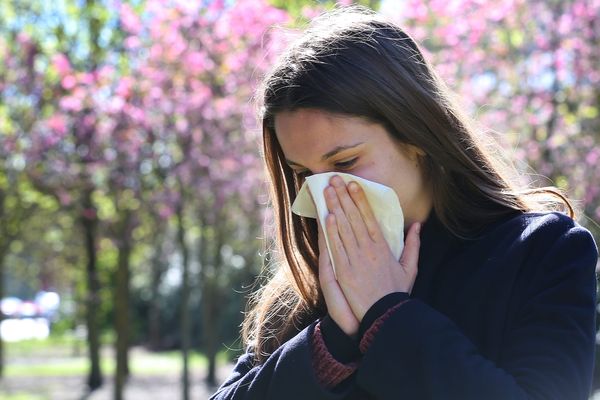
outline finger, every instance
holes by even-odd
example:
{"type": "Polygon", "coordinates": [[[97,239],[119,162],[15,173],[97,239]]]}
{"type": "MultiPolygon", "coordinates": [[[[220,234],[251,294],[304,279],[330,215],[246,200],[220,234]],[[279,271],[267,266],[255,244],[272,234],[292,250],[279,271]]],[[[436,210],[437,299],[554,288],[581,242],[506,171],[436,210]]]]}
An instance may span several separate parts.
{"type": "Polygon", "coordinates": [[[348,186],[349,192],[352,199],[356,205],[360,213],[366,227],[367,231],[372,240],[380,242],[384,239],[383,234],[377,221],[363,189],[358,183],[352,181],[348,186]]]}
{"type": "Polygon", "coordinates": [[[321,286],[324,291],[328,291],[330,285],[337,284],[335,277],[335,275],[325,239],[325,234],[320,223],[319,219],[317,217],[318,233],[319,257],[319,279],[321,286]]]}
{"type": "Polygon", "coordinates": [[[340,273],[344,268],[344,267],[349,265],[346,251],[338,233],[339,229],[337,225],[337,219],[335,214],[329,214],[326,219],[326,228],[333,260],[332,261],[336,268],[335,272],[339,278],[340,273]]]}
{"type": "MultiPolygon", "coordinates": [[[[324,254],[322,262],[319,263],[319,268],[318,272],[319,278],[319,282],[323,291],[327,293],[332,285],[337,285],[337,282],[335,276],[334,270],[329,258],[329,254],[324,254]]],[[[323,253],[327,253],[326,251],[323,253]]]]}
{"type": "MultiPolygon", "coordinates": [[[[335,215],[335,225],[342,243],[347,252],[351,252],[358,248],[357,242],[353,232],[339,201],[335,188],[328,186],[325,191],[326,203],[331,214],[335,215]]],[[[331,244],[331,236],[328,231],[328,236],[331,244]]]]}
{"type": "Polygon", "coordinates": [[[327,249],[327,245],[325,239],[325,234],[318,218],[317,217],[318,233],[318,240],[319,254],[319,258],[324,257],[324,260],[329,261],[329,255],[327,249]]]}
{"type": "Polygon", "coordinates": [[[420,235],[421,223],[417,222],[412,224],[407,235],[405,242],[405,246],[402,254],[400,259],[400,263],[407,272],[413,272],[417,271],[418,267],[419,252],[420,246],[420,235]]]}
{"type": "Polygon", "coordinates": [[[337,285],[337,281],[331,258],[329,252],[327,248],[327,244],[325,238],[325,233],[322,226],[317,218],[318,229],[319,233],[318,235],[319,257],[319,279],[321,286],[324,290],[328,290],[328,286],[333,284],[337,285]]]}
{"type": "Polygon", "coordinates": [[[360,246],[363,238],[370,238],[365,224],[358,208],[348,191],[346,184],[339,176],[335,176],[330,180],[336,192],[338,200],[353,233],[358,246],[360,246]]]}
{"type": "Polygon", "coordinates": [[[320,221],[319,217],[317,217],[316,219],[317,227],[318,225],[319,240],[321,240],[321,235],[323,231],[320,221]]]}

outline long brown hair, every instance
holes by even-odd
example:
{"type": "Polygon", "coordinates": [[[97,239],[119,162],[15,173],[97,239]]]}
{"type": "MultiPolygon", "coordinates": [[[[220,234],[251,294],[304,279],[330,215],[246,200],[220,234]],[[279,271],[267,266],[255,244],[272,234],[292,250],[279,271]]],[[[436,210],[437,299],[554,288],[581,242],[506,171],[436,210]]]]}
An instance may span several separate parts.
{"type": "Polygon", "coordinates": [[[257,362],[262,362],[285,341],[324,313],[326,309],[318,283],[318,255],[316,220],[299,217],[291,213],[291,205],[303,181],[287,164],[275,134],[274,119],[277,113],[302,109],[317,109],[332,113],[359,117],[381,124],[398,141],[421,148],[425,154],[418,160],[433,191],[433,207],[441,222],[454,234],[463,238],[472,238],[487,225],[509,215],[521,212],[553,210],[559,203],[567,207],[570,217],[574,218],[574,211],[568,199],[555,187],[531,189],[519,182],[513,168],[499,157],[499,147],[485,142],[484,136],[475,129],[472,121],[461,113],[449,91],[424,57],[416,42],[398,26],[369,10],[354,7],[332,11],[314,20],[303,36],[289,48],[265,79],[262,90],[262,116],[264,156],[271,183],[271,196],[277,234],[275,241],[282,256],[268,282],[255,294],[250,312],[246,316],[242,332],[245,343],[254,350],[257,362]]]}

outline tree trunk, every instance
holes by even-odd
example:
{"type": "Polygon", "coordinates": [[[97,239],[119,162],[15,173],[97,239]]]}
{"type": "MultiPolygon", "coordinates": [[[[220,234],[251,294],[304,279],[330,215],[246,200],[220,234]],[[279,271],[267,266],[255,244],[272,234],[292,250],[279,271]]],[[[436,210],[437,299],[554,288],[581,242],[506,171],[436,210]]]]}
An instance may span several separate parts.
{"type": "Polygon", "coordinates": [[[129,374],[128,360],[130,317],[129,309],[130,307],[130,297],[129,288],[130,274],[129,263],[132,246],[131,239],[131,222],[132,216],[130,211],[126,210],[123,215],[118,239],[118,264],[116,274],[116,287],[114,304],[115,308],[115,319],[116,341],[115,345],[116,365],[114,380],[114,400],[123,400],[123,392],[127,378],[129,374]]]}
{"type": "MultiPolygon", "coordinates": [[[[82,219],[84,227],[86,240],[86,250],[88,258],[87,269],[88,289],[86,319],[90,360],[90,371],[88,379],[88,386],[92,391],[100,387],[103,383],[103,379],[100,367],[100,334],[98,321],[97,317],[100,303],[99,291],[100,287],[97,270],[96,245],[96,241],[97,211],[93,205],[92,200],[92,188],[85,188],[83,196],[83,205],[85,210],[93,211],[88,215],[84,215],[82,219]]],[[[98,17],[87,14],[90,34],[89,36],[91,49],[91,71],[96,70],[98,64],[101,57],[100,47],[98,42],[99,34],[101,28],[98,17]]],[[[93,10],[96,2],[95,0],[86,0],[86,11],[93,10]]],[[[84,170],[87,168],[87,160],[81,159],[84,170]]],[[[89,177],[83,181],[89,182],[89,177]]]]}
{"type": "MultiPolygon", "coordinates": [[[[208,364],[208,368],[206,378],[206,383],[211,386],[216,386],[216,355],[218,350],[219,324],[219,317],[218,306],[220,303],[220,289],[218,283],[218,278],[224,263],[222,256],[221,249],[225,242],[225,227],[222,222],[216,222],[214,227],[216,235],[213,250],[210,261],[206,260],[202,267],[202,294],[203,316],[203,330],[204,346],[208,364]],[[208,268],[214,268],[213,272],[209,273],[208,268]]],[[[207,247],[205,242],[204,251],[206,252],[207,247]]]]}
{"type": "Polygon", "coordinates": [[[161,317],[160,306],[159,289],[164,271],[162,246],[162,235],[157,235],[160,239],[155,242],[155,249],[159,249],[155,255],[152,262],[151,281],[151,295],[148,313],[149,335],[149,345],[150,349],[157,350],[161,347],[161,338],[160,315],[161,317]]]}
{"type": "MultiPolygon", "coordinates": [[[[0,299],[3,299],[5,295],[4,288],[5,267],[4,262],[4,258],[6,253],[5,246],[1,246],[0,249],[0,299]]],[[[0,335],[0,378],[4,377],[4,343],[2,338],[0,335]]],[[[1,309],[0,308],[0,325],[5,317],[1,309]]]]}
{"type": "Polygon", "coordinates": [[[71,284],[71,289],[72,297],[71,301],[73,301],[75,305],[75,310],[71,325],[72,331],[76,333],[77,339],[73,341],[72,356],[74,357],[78,357],[82,356],[82,348],[81,343],[79,339],[78,330],[78,326],[81,321],[82,311],[84,316],[87,309],[85,305],[81,305],[82,301],[81,296],[79,296],[77,285],[74,280],[71,284]]]}
{"type": "Polygon", "coordinates": [[[206,383],[211,386],[215,386],[217,381],[216,378],[216,357],[218,349],[218,327],[219,325],[217,307],[218,303],[218,290],[216,279],[209,278],[205,276],[202,293],[203,299],[203,324],[204,330],[203,334],[208,367],[206,378],[206,383]]]}
{"type": "Polygon", "coordinates": [[[103,381],[100,365],[100,339],[99,328],[97,318],[99,307],[99,289],[100,287],[97,270],[96,243],[96,230],[97,220],[95,214],[96,211],[92,203],[92,189],[86,189],[83,194],[83,199],[84,215],[82,215],[81,221],[84,231],[87,260],[87,268],[86,266],[87,278],[86,319],[88,348],[89,353],[90,367],[87,384],[91,392],[102,385],[103,381]]]}
{"type": "Polygon", "coordinates": [[[185,234],[183,218],[183,191],[181,187],[180,200],[176,210],[178,223],[178,230],[177,237],[182,255],[181,310],[180,320],[181,326],[181,348],[183,365],[182,374],[182,400],[189,400],[189,391],[190,387],[189,376],[189,359],[190,337],[189,302],[190,287],[189,282],[189,254],[187,246],[185,242],[185,234]]]}

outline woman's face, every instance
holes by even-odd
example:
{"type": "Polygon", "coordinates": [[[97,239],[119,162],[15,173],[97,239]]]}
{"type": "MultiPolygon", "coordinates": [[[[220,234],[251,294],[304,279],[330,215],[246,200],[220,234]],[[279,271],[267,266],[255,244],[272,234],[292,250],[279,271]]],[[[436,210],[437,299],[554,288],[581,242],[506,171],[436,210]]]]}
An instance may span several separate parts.
{"type": "Polygon", "coordinates": [[[314,174],[335,171],[348,173],[392,187],[398,195],[403,210],[406,229],[414,222],[424,222],[429,214],[432,204],[429,187],[418,164],[417,155],[424,155],[423,151],[413,146],[403,145],[391,136],[382,125],[370,122],[360,118],[328,113],[319,110],[301,109],[296,111],[282,112],[275,116],[275,129],[277,137],[289,166],[298,173],[314,174]]]}

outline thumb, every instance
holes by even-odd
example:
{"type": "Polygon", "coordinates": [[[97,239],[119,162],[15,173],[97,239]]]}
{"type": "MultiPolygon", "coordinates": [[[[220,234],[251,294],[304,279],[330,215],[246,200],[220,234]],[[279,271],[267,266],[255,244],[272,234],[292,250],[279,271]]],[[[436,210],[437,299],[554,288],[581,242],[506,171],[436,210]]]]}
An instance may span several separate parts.
{"type": "Polygon", "coordinates": [[[408,232],[405,242],[405,246],[402,254],[400,259],[400,263],[403,268],[408,272],[416,272],[418,268],[418,264],[420,244],[420,232],[422,224],[423,223],[417,222],[412,224],[408,232]]]}

